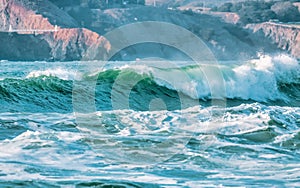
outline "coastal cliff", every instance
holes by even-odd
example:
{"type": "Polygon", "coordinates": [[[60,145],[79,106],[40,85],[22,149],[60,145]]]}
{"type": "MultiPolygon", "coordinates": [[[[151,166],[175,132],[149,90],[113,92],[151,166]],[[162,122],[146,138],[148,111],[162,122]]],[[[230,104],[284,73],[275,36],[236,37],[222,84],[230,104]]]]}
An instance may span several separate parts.
{"type": "MultiPolygon", "coordinates": [[[[199,37],[213,53],[218,60],[224,60],[249,59],[257,57],[257,52],[268,53],[274,53],[278,48],[262,35],[251,32],[235,24],[225,22],[224,19],[218,16],[175,10],[170,10],[163,8],[148,6],[133,6],[135,7],[107,9],[105,10],[95,9],[88,12],[90,19],[86,22],[84,18],[78,22],[83,22],[85,27],[97,33],[103,34],[124,25],[139,22],[150,21],[154,21],[171,23],[184,28],[190,31],[199,37]]],[[[117,60],[133,60],[137,58],[143,58],[148,56],[153,57],[168,58],[166,59],[185,60],[176,50],[168,49],[162,45],[146,45],[140,46],[132,46],[126,49],[125,56],[119,56],[117,60]]],[[[80,11],[72,11],[73,15],[75,13],[79,14],[80,11]]],[[[148,33],[148,35],[152,35],[154,33],[148,33]]]]}
{"type": "Polygon", "coordinates": [[[14,60],[59,60],[63,61],[70,60],[80,60],[85,54],[88,49],[93,46],[104,48],[108,45],[104,38],[96,33],[84,28],[83,29],[79,28],[76,20],[54,5],[46,0],[33,2],[25,0],[0,0],[0,27],[2,31],[0,35],[1,39],[0,55],[1,59],[14,60]]]}
{"type": "MultiPolygon", "coordinates": [[[[270,32],[260,25],[250,26],[246,29],[232,23],[226,23],[223,17],[213,15],[201,14],[177,10],[171,10],[159,7],[131,5],[121,8],[113,8],[104,10],[91,8],[84,5],[75,5],[69,4],[65,8],[60,8],[48,0],[39,0],[35,1],[25,0],[0,0],[0,38],[1,42],[0,53],[0,59],[11,60],[18,60],[31,61],[35,60],[56,61],[68,61],[86,59],[103,59],[109,52],[110,46],[109,42],[103,36],[108,32],[123,25],[137,22],[152,21],[168,22],[185,28],[199,37],[213,53],[218,60],[226,60],[249,59],[257,57],[258,52],[263,53],[274,53],[285,49],[300,58],[298,29],[292,29],[291,36],[285,36],[282,32],[279,28],[272,28],[270,32]],[[96,52],[101,52],[101,54],[90,54],[91,51],[96,52]],[[102,50],[88,50],[92,48],[98,49],[102,50]],[[284,36],[289,38],[283,40],[284,36]],[[256,32],[262,30],[264,32],[256,32]]],[[[124,52],[117,55],[115,60],[135,60],[136,58],[153,57],[158,57],[170,59],[183,60],[178,51],[161,45],[146,44],[143,46],[132,46],[128,48],[124,52]]]]}
{"type": "Polygon", "coordinates": [[[290,24],[275,23],[269,22],[265,22],[267,23],[254,24],[250,24],[245,27],[249,29],[250,29],[255,33],[263,33],[265,37],[269,38],[272,42],[276,44],[279,48],[289,52],[289,53],[297,58],[300,58],[300,25],[290,24]]]}
{"type": "Polygon", "coordinates": [[[67,28],[71,28],[78,27],[77,22],[70,16],[62,10],[57,7],[53,4],[46,0],[39,0],[35,1],[25,0],[0,0],[0,27],[2,31],[8,31],[10,27],[15,30],[22,30],[45,29],[54,29],[55,24],[61,27],[67,28]]]}

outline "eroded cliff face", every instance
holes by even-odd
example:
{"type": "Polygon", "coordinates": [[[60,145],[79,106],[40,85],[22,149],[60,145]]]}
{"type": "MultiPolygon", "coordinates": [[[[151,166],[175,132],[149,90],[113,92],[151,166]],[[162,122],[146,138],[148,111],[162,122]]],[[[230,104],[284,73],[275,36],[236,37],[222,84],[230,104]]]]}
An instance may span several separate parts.
{"type": "Polygon", "coordinates": [[[40,38],[46,41],[49,45],[51,49],[51,55],[54,60],[79,60],[83,58],[87,60],[98,59],[102,59],[106,56],[110,49],[110,45],[108,41],[103,37],[94,32],[87,29],[75,28],[69,29],[59,29],[58,31],[40,35],[40,38]],[[101,54],[86,54],[93,49],[91,48],[97,49],[101,49],[101,54]]]}
{"type": "Polygon", "coordinates": [[[300,25],[287,24],[283,24],[267,22],[266,23],[256,24],[250,24],[245,27],[249,29],[250,29],[255,33],[262,33],[280,48],[289,52],[294,56],[297,58],[300,58],[300,25]]]}
{"type": "MultiPolygon", "coordinates": [[[[299,40],[298,29],[292,29],[285,34],[287,30],[279,27],[267,27],[263,25],[254,25],[250,31],[233,24],[225,23],[222,19],[210,15],[196,14],[191,15],[178,11],[153,7],[137,6],[104,10],[98,10],[94,9],[82,12],[80,8],[74,9],[73,14],[73,18],[66,12],[53,4],[47,0],[0,0],[0,28],[1,32],[0,39],[1,46],[0,50],[0,59],[17,60],[54,60],[61,61],[99,59],[104,59],[110,51],[111,47],[109,42],[101,35],[114,29],[124,25],[136,22],[149,21],[155,21],[168,22],[186,28],[201,38],[204,42],[219,60],[230,60],[255,58],[258,52],[272,53],[278,51],[277,45],[282,49],[286,49],[294,55],[299,57],[299,40]],[[275,44],[272,44],[268,38],[272,38],[275,44]],[[87,28],[79,28],[83,26],[87,28]],[[264,32],[256,32],[260,30],[264,32]]],[[[143,45],[145,46],[132,46],[123,53],[119,53],[116,60],[132,60],[136,58],[155,57],[158,55],[163,58],[178,58],[176,51],[172,49],[168,49],[164,46],[143,45]]]]}
{"type": "Polygon", "coordinates": [[[0,0],[0,10],[1,46],[0,59],[17,60],[59,60],[63,61],[68,60],[79,60],[86,57],[87,49],[94,48],[101,48],[109,50],[109,43],[102,37],[96,33],[85,29],[78,28],[77,22],[65,12],[46,0],[41,1],[17,0],[0,0]]]}
{"type": "Polygon", "coordinates": [[[0,0],[0,24],[1,30],[8,31],[10,26],[12,29],[17,30],[47,29],[54,29],[55,25],[59,25],[60,27],[69,28],[73,28],[78,26],[77,22],[70,16],[62,10],[57,7],[48,1],[46,0],[28,1],[30,0],[0,0]]]}

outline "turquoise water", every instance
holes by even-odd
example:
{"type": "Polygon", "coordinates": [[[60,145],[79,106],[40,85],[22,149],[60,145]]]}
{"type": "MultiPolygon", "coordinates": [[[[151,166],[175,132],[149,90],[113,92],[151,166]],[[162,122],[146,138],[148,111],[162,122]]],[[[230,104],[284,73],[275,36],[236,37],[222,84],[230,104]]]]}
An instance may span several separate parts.
{"type": "Polygon", "coordinates": [[[110,62],[102,69],[95,69],[88,73],[84,72],[85,62],[18,62],[0,61],[0,187],[168,187],[271,187],[296,187],[300,185],[300,72],[299,62],[286,56],[267,57],[247,62],[222,62],[218,68],[222,74],[226,91],[222,94],[223,98],[215,98],[211,91],[210,82],[205,79],[205,67],[183,62],[174,62],[174,67],[163,68],[139,62],[110,62]],[[91,102],[93,111],[86,110],[91,102]],[[86,93],[90,86],[94,93],[86,93]]]}

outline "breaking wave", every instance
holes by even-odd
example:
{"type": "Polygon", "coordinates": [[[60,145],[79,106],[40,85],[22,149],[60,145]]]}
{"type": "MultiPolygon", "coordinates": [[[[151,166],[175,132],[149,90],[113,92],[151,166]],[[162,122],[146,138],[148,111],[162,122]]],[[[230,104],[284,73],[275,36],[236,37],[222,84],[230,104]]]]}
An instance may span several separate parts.
{"type": "Polygon", "coordinates": [[[170,67],[162,68],[159,66],[138,64],[130,65],[124,65],[110,69],[102,70],[92,74],[84,74],[79,71],[64,69],[48,69],[41,71],[34,70],[30,72],[23,78],[6,78],[0,81],[0,97],[2,109],[7,111],[17,111],[21,110],[38,111],[42,110],[51,111],[64,111],[68,112],[72,111],[72,92],[74,80],[79,80],[86,81],[93,80],[96,76],[97,82],[95,89],[97,106],[98,110],[112,110],[111,100],[113,90],[117,90],[117,92],[127,98],[125,90],[130,90],[129,100],[130,104],[130,108],[137,110],[147,110],[152,100],[157,98],[162,99],[168,110],[180,109],[180,96],[184,96],[193,100],[208,101],[213,99],[210,86],[211,80],[207,80],[206,69],[212,67],[217,70],[220,70],[223,80],[214,85],[214,87],[225,87],[225,91],[221,95],[230,101],[253,101],[276,104],[285,103],[295,106],[299,105],[300,87],[300,66],[298,61],[287,56],[280,55],[275,57],[265,56],[259,59],[249,61],[244,64],[236,64],[204,65],[183,65],[175,67],[170,67]],[[136,79],[135,85],[131,86],[126,84],[131,82],[136,79]]]}

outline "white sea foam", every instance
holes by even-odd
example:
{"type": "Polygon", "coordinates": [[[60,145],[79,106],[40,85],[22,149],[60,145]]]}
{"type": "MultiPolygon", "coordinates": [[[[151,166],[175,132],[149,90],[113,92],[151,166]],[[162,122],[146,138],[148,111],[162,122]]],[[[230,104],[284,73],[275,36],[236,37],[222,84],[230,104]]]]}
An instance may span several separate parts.
{"type": "Polygon", "coordinates": [[[285,99],[285,96],[279,90],[280,84],[300,84],[300,66],[297,60],[285,55],[280,55],[275,57],[267,56],[261,56],[260,59],[251,60],[243,64],[238,63],[236,64],[208,65],[201,65],[186,69],[175,68],[167,69],[160,69],[152,67],[142,66],[127,66],[126,69],[132,69],[138,73],[143,74],[148,74],[154,77],[156,83],[162,86],[179,91],[193,98],[208,98],[212,95],[211,90],[212,87],[224,87],[226,91],[219,95],[232,99],[236,98],[248,100],[265,101],[270,100],[285,99]],[[218,70],[222,73],[223,80],[207,80],[206,68],[212,67],[218,70]]]}
{"type": "Polygon", "coordinates": [[[38,70],[31,71],[26,77],[27,78],[31,78],[43,76],[50,76],[57,77],[64,80],[72,80],[76,79],[80,77],[79,73],[78,73],[74,70],[65,69],[61,68],[53,68],[55,69],[38,70]]]}
{"type": "Polygon", "coordinates": [[[225,71],[222,73],[228,74],[228,79],[225,79],[226,85],[226,93],[228,98],[232,98],[251,99],[259,101],[273,100],[285,98],[278,90],[279,84],[298,84],[300,80],[300,68],[299,64],[296,60],[284,55],[274,57],[264,56],[257,60],[253,60],[245,64],[238,66],[234,68],[230,72],[225,71]]]}
{"type": "MultiPolygon", "coordinates": [[[[121,63],[109,62],[111,69],[125,71],[130,70],[139,74],[145,74],[152,77],[157,84],[182,93],[187,95],[195,99],[222,97],[233,99],[253,100],[263,102],[270,100],[287,100],[287,96],[279,91],[280,84],[300,84],[300,66],[298,61],[286,55],[279,55],[277,56],[262,56],[258,59],[251,60],[243,63],[239,62],[235,62],[223,63],[219,65],[213,64],[208,64],[196,66],[190,66],[184,67],[173,62],[163,62],[165,61],[147,63],[143,62],[134,62],[121,63]],[[221,79],[210,79],[215,77],[207,76],[207,70],[212,68],[221,73],[221,79]],[[220,90],[220,94],[215,92],[220,90]],[[223,90],[218,88],[225,88],[223,90]]],[[[44,70],[38,70],[32,71],[25,77],[28,78],[43,76],[54,76],[64,80],[82,79],[82,74],[75,69],[53,68],[44,70]]],[[[95,76],[101,72],[107,71],[107,69],[95,69],[93,74],[89,74],[89,76],[95,76]]]]}

